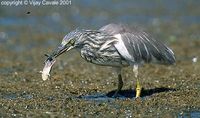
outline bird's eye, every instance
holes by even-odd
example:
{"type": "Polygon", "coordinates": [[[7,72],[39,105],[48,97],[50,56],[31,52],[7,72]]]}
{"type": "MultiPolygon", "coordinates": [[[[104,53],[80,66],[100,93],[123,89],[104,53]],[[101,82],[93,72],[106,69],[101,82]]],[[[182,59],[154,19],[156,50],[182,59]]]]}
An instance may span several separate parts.
{"type": "Polygon", "coordinates": [[[73,47],[75,43],[75,42],[76,41],[72,40],[69,42],[73,47]]]}

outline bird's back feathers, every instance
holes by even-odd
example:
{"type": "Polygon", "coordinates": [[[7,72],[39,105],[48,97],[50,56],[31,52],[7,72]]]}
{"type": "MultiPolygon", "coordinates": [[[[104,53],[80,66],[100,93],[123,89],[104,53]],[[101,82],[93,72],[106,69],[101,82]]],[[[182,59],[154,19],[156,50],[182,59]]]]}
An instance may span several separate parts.
{"type": "Polygon", "coordinates": [[[139,28],[131,28],[126,25],[120,24],[109,24],[99,29],[99,31],[115,36],[118,35],[122,36],[117,40],[121,40],[123,41],[119,43],[123,43],[125,45],[126,49],[131,57],[131,58],[126,56],[128,55],[122,51],[119,47],[117,47],[120,54],[123,57],[129,61],[133,61],[131,62],[136,63],[143,61],[148,62],[150,62],[155,59],[160,62],[163,63],[167,64],[171,64],[175,63],[175,57],[173,51],[168,47],[160,41],[153,38],[148,34],[139,28]]]}

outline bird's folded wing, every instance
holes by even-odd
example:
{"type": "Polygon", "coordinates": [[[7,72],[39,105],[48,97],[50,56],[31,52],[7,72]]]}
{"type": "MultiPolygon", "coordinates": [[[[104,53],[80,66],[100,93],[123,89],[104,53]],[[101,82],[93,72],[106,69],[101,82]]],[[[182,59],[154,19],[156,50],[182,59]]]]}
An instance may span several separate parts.
{"type": "MultiPolygon", "coordinates": [[[[141,31],[142,32],[126,32],[119,34],[121,36],[120,43],[123,43],[124,47],[126,48],[127,52],[125,50],[121,51],[120,52],[120,48],[119,44],[115,45],[119,52],[122,56],[129,60],[132,58],[132,60],[135,62],[140,62],[142,61],[149,62],[155,59],[160,62],[168,64],[172,64],[175,63],[175,59],[174,54],[171,49],[161,42],[152,38],[146,33],[141,31]],[[128,57],[132,57],[131,58],[127,58],[127,55],[128,53],[129,55],[128,57]],[[124,53],[125,51],[126,53],[124,53]]],[[[115,36],[117,36],[116,34],[115,36]]]]}

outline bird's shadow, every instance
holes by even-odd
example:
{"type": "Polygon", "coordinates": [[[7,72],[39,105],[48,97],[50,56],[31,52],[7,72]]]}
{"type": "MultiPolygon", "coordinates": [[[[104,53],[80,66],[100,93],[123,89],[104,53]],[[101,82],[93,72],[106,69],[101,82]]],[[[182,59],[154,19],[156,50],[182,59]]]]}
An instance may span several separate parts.
{"type": "MultiPolygon", "coordinates": [[[[136,91],[132,89],[128,89],[126,90],[121,90],[118,94],[117,96],[113,97],[113,94],[114,96],[116,90],[113,90],[105,94],[98,94],[100,93],[93,95],[83,95],[78,97],[79,99],[94,100],[104,100],[102,101],[107,100],[111,100],[113,98],[117,98],[121,99],[128,98],[132,99],[130,98],[135,98],[136,94],[136,91]]],[[[146,89],[142,89],[141,94],[142,99],[144,97],[150,96],[154,94],[164,92],[175,91],[177,90],[173,88],[159,87],[161,88],[146,89]]]]}
{"type": "MultiPolygon", "coordinates": [[[[146,89],[142,89],[141,93],[141,97],[143,97],[150,96],[154,94],[164,92],[175,91],[177,90],[173,88],[159,87],[161,88],[146,89]]],[[[136,91],[132,89],[128,89],[126,90],[122,90],[118,93],[120,97],[121,96],[127,98],[134,98],[136,95],[136,91]]],[[[110,97],[114,97],[113,96],[115,92],[115,90],[111,91],[106,94],[106,96],[110,97]]]]}

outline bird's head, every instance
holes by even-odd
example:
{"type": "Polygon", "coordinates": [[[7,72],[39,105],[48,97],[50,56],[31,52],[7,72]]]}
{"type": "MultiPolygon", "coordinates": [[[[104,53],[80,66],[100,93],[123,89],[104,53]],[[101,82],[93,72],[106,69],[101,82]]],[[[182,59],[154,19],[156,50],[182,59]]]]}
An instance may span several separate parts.
{"type": "Polygon", "coordinates": [[[50,59],[55,58],[63,53],[68,51],[78,46],[79,46],[80,42],[80,40],[79,40],[82,34],[82,31],[77,29],[67,34],[63,39],[61,43],[55,51],[49,56],[48,57],[47,61],[48,59],[52,60],[50,59]]]}

